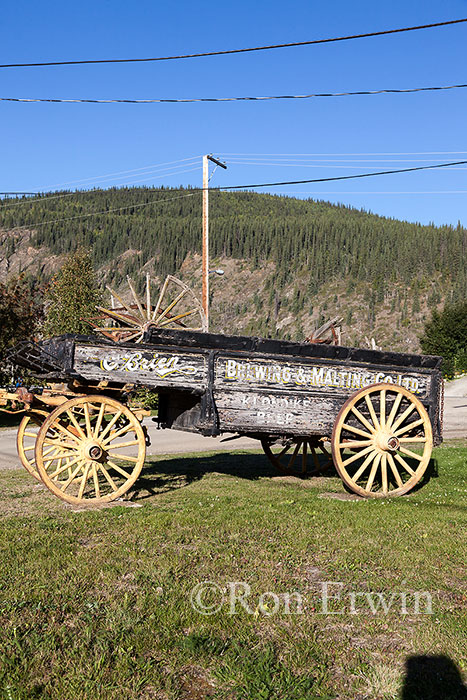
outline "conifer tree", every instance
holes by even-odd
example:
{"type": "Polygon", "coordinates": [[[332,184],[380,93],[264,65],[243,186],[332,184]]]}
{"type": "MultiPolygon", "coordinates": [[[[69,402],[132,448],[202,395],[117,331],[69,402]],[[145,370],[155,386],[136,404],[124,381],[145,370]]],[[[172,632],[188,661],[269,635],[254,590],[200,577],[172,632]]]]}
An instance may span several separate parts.
{"type": "Polygon", "coordinates": [[[61,269],[52,279],[46,295],[49,304],[46,310],[46,320],[44,326],[44,336],[53,336],[68,333],[89,333],[91,327],[83,320],[96,314],[96,305],[100,303],[102,295],[98,287],[90,255],[86,250],[80,249],[67,257],[61,269]]]}

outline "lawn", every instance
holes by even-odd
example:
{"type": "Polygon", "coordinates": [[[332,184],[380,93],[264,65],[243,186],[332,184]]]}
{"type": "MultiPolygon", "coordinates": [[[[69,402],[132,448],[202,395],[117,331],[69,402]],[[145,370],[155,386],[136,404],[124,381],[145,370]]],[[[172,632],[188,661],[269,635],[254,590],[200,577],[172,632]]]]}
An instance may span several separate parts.
{"type": "Polygon", "coordinates": [[[0,699],[17,700],[40,698],[63,700],[199,700],[209,698],[236,700],[283,700],[344,699],[457,700],[467,697],[460,677],[467,672],[466,609],[467,449],[464,444],[435,449],[432,478],[412,495],[391,500],[362,500],[349,496],[335,476],[303,480],[276,475],[263,455],[250,452],[212,453],[150,459],[129,500],[101,509],[81,509],[63,504],[21,469],[0,473],[0,541],[2,568],[0,578],[0,699]],[[209,615],[196,611],[195,606],[212,606],[209,615]],[[194,590],[202,580],[218,585],[194,590]]]}

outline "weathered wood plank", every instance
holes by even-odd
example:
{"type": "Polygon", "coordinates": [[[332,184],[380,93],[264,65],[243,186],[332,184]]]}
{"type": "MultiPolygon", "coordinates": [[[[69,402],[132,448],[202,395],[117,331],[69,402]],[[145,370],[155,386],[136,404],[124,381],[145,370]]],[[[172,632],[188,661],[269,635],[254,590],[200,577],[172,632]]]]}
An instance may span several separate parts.
{"type": "Polygon", "coordinates": [[[132,383],[154,388],[163,387],[181,387],[188,390],[192,389],[205,390],[207,383],[207,355],[188,352],[179,352],[167,349],[162,352],[151,351],[146,348],[138,350],[129,347],[88,345],[76,343],[73,370],[87,380],[106,380],[125,383],[132,383]]]}
{"type": "Polygon", "coordinates": [[[346,397],[313,396],[302,394],[278,392],[267,392],[215,391],[214,396],[221,430],[240,430],[253,432],[257,431],[289,433],[295,435],[330,434],[336,416],[346,397]]]}
{"type": "Polygon", "coordinates": [[[239,358],[233,355],[218,355],[215,365],[215,388],[231,389],[250,392],[278,389],[291,390],[295,393],[305,392],[310,395],[320,394],[324,390],[338,396],[349,396],[359,389],[375,383],[383,382],[403,386],[423,400],[429,397],[431,386],[431,377],[429,373],[413,370],[391,370],[377,365],[371,366],[355,363],[337,366],[303,357],[300,361],[293,360],[273,359],[266,357],[250,359],[239,358]]]}

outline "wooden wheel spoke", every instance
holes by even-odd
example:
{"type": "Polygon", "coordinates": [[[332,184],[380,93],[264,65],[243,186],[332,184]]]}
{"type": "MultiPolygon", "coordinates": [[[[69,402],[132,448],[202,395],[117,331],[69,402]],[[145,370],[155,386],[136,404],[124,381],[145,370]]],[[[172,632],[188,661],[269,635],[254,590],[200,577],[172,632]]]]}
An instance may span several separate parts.
{"type": "Polygon", "coordinates": [[[413,476],[416,473],[398,453],[395,453],[394,457],[404,468],[407,472],[413,476]]]}
{"type": "Polygon", "coordinates": [[[171,323],[173,323],[181,319],[197,313],[198,309],[194,309],[181,313],[175,316],[165,320],[162,322],[157,324],[161,327],[162,327],[171,323]]]}
{"type": "Polygon", "coordinates": [[[142,306],[137,295],[131,280],[129,276],[127,276],[127,281],[133,297],[136,304],[141,317],[141,321],[144,322],[145,320],[145,314],[142,306]]]}
{"type": "MultiPolygon", "coordinates": [[[[102,440],[102,435],[101,438],[101,442],[105,445],[110,442],[125,434],[134,428],[129,423],[115,433],[104,440],[102,440]]],[[[120,445],[116,445],[117,448],[120,445]]]]}
{"type": "Polygon", "coordinates": [[[101,470],[105,478],[110,485],[113,490],[113,491],[117,491],[118,487],[102,463],[98,463],[97,468],[101,470]]]}
{"type": "Polygon", "coordinates": [[[35,438],[37,437],[37,433],[33,433],[26,431],[22,434],[24,434],[24,436],[35,438]]]}
{"type": "Polygon", "coordinates": [[[89,407],[88,403],[84,403],[84,412],[86,428],[87,437],[90,438],[93,436],[93,431],[92,433],[90,418],[89,407]]]}
{"type": "Polygon", "coordinates": [[[384,389],[380,391],[380,426],[383,430],[384,429],[386,424],[386,390],[384,389]]]}
{"type": "Polygon", "coordinates": [[[82,499],[88,478],[91,467],[91,465],[90,464],[86,464],[83,471],[83,475],[82,475],[79,489],[78,494],[78,499],[82,499]]]}
{"type": "Polygon", "coordinates": [[[382,486],[382,490],[384,494],[387,494],[388,490],[388,485],[387,462],[387,453],[383,453],[382,457],[381,458],[381,470],[382,486]]]}
{"type": "Polygon", "coordinates": [[[379,452],[375,457],[372,466],[369,477],[367,483],[365,487],[365,491],[371,492],[374,481],[381,458],[381,454],[379,452]]]}
{"type": "Polygon", "coordinates": [[[102,422],[103,417],[105,412],[105,402],[102,402],[99,411],[98,415],[94,429],[94,435],[93,433],[94,439],[98,437],[102,422]]]}
{"type": "Polygon", "coordinates": [[[107,460],[107,464],[120,474],[128,479],[132,476],[130,474],[119,466],[113,462],[109,460],[107,460]]]}
{"type": "Polygon", "coordinates": [[[173,302],[171,302],[159,316],[156,320],[156,325],[160,325],[161,320],[166,317],[168,313],[172,310],[186,294],[188,290],[189,289],[183,289],[181,293],[177,296],[173,302]]]}
{"type": "Polygon", "coordinates": [[[32,446],[28,446],[23,448],[25,452],[28,451],[35,450],[35,445],[30,445],[32,446]]]}
{"type": "Polygon", "coordinates": [[[366,432],[360,429],[350,425],[346,423],[342,423],[342,430],[344,429],[353,433],[364,437],[370,438],[372,437],[372,433],[366,432]]]}
{"type": "Polygon", "coordinates": [[[80,461],[80,462],[84,463],[82,459],[81,461],[79,456],[73,460],[67,463],[66,465],[55,470],[53,473],[49,474],[50,479],[55,479],[58,475],[70,468],[75,464],[80,461]]]}
{"type": "Polygon", "coordinates": [[[152,315],[152,319],[153,321],[155,320],[161,306],[162,300],[165,294],[169,281],[169,277],[167,277],[161,289],[160,294],[152,315]]]}
{"type": "Polygon", "coordinates": [[[396,415],[403,396],[403,394],[402,393],[398,393],[394,402],[386,423],[386,426],[388,429],[391,428],[393,422],[396,415]]]}
{"type": "Polygon", "coordinates": [[[365,401],[367,405],[371,418],[373,422],[374,428],[377,429],[381,426],[377,418],[376,413],[374,409],[374,407],[369,395],[367,393],[365,396],[365,401]]]}
{"type": "Polygon", "coordinates": [[[85,463],[82,459],[69,477],[66,482],[65,482],[61,485],[60,490],[64,493],[70,485],[74,480],[80,470],[82,470],[85,463]]]}
{"type": "Polygon", "coordinates": [[[421,418],[417,420],[406,426],[395,431],[394,434],[396,437],[400,435],[403,435],[418,426],[424,423],[424,420],[425,419],[421,418]]]}
{"type": "Polygon", "coordinates": [[[114,416],[109,422],[100,436],[100,441],[104,443],[104,439],[108,434],[119,418],[123,415],[123,411],[118,411],[114,416]]]}
{"type": "Polygon", "coordinates": [[[307,470],[307,443],[305,439],[302,444],[302,473],[305,474],[307,470]]]}
{"type": "Polygon", "coordinates": [[[390,468],[396,481],[398,486],[401,487],[403,486],[403,482],[398,471],[393,457],[391,453],[387,453],[389,454],[387,456],[390,468]]]}
{"type": "Polygon", "coordinates": [[[295,461],[297,455],[299,451],[301,444],[300,442],[297,442],[294,449],[293,453],[290,458],[289,462],[287,466],[288,469],[291,469],[295,461]]]}
{"type": "Polygon", "coordinates": [[[92,472],[94,487],[96,498],[100,498],[100,488],[98,475],[97,470],[96,463],[92,463],[92,472]]]}
{"type": "Polygon", "coordinates": [[[399,451],[408,456],[419,461],[423,461],[424,456],[411,451],[406,448],[400,445],[399,450],[399,451]]]}
{"type": "Polygon", "coordinates": [[[137,463],[138,462],[138,458],[133,456],[126,455],[115,453],[114,453],[110,450],[109,449],[108,454],[114,459],[118,459],[126,461],[129,461],[137,463]]]}
{"type": "Polygon", "coordinates": [[[81,438],[85,438],[86,436],[85,432],[83,430],[76,419],[72,411],[73,410],[69,410],[68,409],[66,413],[75,428],[81,437],[81,438]]]}
{"type": "Polygon", "coordinates": [[[132,440],[120,443],[115,444],[112,448],[107,448],[110,450],[123,448],[131,446],[134,446],[138,444],[138,440],[134,439],[136,440],[132,440]]]}
{"type": "Polygon", "coordinates": [[[373,459],[374,459],[375,454],[374,450],[368,454],[366,458],[355,474],[353,475],[352,479],[355,483],[357,482],[373,459]]]}
{"type": "Polygon", "coordinates": [[[372,440],[356,441],[349,440],[347,441],[345,440],[340,443],[339,442],[339,447],[343,449],[347,448],[351,449],[352,448],[356,448],[363,447],[374,444],[372,440]]]}
{"type": "Polygon", "coordinates": [[[146,275],[146,317],[148,321],[150,320],[151,310],[151,305],[150,284],[150,276],[148,272],[146,275]]]}
{"type": "Polygon", "coordinates": [[[415,408],[415,404],[410,404],[409,406],[401,415],[392,426],[392,431],[395,435],[397,430],[397,429],[404,421],[413,411],[415,408]]]}
{"type": "Polygon", "coordinates": [[[353,413],[358,419],[370,432],[371,435],[375,432],[375,428],[373,428],[369,422],[354,405],[351,409],[353,413]]]}
{"type": "Polygon", "coordinates": [[[57,430],[66,435],[70,438],[75,442],[78,443],[80,442],[80,438],[76,436],[66,428],[59,423],[58,422],[54,424],[54,429],[57,430]]]}
{"type": "Polygon", "coordinates": [[[342,462],[343,466],[345,467],[362,457],[366,454],[371,451],[373,451],[373,445],[370,445],[349,458],[342,462]]]}

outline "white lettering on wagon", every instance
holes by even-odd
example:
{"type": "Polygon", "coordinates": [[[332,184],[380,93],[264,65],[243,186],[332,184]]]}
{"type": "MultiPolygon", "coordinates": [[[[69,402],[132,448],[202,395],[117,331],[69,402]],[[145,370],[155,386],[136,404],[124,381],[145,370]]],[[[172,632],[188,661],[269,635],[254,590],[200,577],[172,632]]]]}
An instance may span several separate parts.
{"type": "Polygon", "coordinates": [[[226,359],[223,374],[226,381],[232,383],[239,381],[254,381],[261,385],[307,386],[354,390],[360,389],[376,383],[385,383],[398,385],[404,387],[414,394],[423,394],[426,390],[428,383],[421,378],[410,375],[363,370],[358,368],[343,369],[318,366],[298,366],[283,364],[279,365],[266,363],[241,362],[234,359],[226,359]]]}
{"type": "Polygon", "coordinates": [[[144,371],[153,373],[159,377],[163,378],[174,375],[193,376],[197,371],[196,367],[185,362],[178,356],[162,356],[157,353],[150,353],[134,352],[124,356],[108,355],[101,360],[100,365],[101,369],[109,372],[116,371],[126,371],[131,372],[140,371],[144,371]]]}

